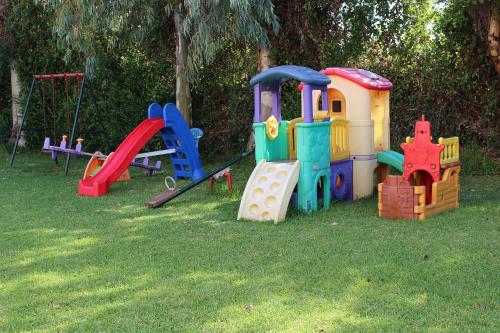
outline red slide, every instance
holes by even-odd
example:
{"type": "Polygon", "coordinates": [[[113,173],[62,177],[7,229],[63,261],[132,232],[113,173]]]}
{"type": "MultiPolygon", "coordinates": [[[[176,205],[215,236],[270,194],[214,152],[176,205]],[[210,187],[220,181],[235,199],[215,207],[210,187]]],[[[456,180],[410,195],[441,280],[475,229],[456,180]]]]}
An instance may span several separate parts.
{"type": "Polygon", "coordinates": [[[138,125],[124,140],[109,159],[106,164],[95,176],[79,181],[78,188],[78,194],[86,196],[101,196],[107,194],[110,187],[129,166],[134,157],[138,154],[142,147],[160,130],[164,127],[164,120],[161,118],[146,119],[138,125]]]}

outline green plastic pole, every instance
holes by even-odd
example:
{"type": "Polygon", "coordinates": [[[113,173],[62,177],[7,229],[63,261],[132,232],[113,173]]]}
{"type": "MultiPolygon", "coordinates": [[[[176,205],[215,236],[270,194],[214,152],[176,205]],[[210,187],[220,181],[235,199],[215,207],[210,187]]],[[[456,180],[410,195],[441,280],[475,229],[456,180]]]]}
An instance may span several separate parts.
{"type": "MultiPolygon", "coordinates": [[[[80,110],[83,93],[85,82],[85,77],[83,77],[82,80],[80,88],[78,100],[73,121],[73,125],[72,129],[69,143],[68,148],[71,148],[73,142],[77,124],[78,119],[80,110]]],[[[67,154],[64,172],[66,176],[68,172],[71,155],[72,154],[67,154]]]]}

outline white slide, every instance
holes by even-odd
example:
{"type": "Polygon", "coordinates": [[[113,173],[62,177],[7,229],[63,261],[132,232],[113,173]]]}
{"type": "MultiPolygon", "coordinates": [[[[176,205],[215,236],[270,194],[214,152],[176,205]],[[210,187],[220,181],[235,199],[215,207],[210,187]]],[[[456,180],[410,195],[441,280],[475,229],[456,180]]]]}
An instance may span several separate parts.
{"type": "Polygon", "coordinates": [[[277,223],[285,219],[286,214],[292,193],[298,181],[300,164],[299,161],[284,161],[268,162],[261,160],[254,169],[248,181],[241,201],[237,219],[242,219],[258,221],[273,221],[277,223]]]}

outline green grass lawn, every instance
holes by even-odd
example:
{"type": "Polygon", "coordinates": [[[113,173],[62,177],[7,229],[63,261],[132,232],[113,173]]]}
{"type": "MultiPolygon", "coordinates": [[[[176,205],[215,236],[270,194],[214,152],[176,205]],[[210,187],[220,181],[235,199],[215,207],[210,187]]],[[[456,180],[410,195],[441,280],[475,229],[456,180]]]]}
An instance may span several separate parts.
{"type": "Polygon", "coordinates": [[[395,331],[406,332],[492,332],[500,330],[500,264],[499,260],[500,202],[500,176],[463,176],[461,183],[460,208],[431,218],[423,222],[379,219],[375,197],[352,203],[333,203],[331,209],[310,215],[289,211],[286,223],[278,224],[236,221],[239,200],[253,165],[251,158],[233,172],[236,190],[228,194],[219,183],[215,192],[210,194],[207,182],[157,210],[145,208],[143,202],[164,189],[163,177],[168,171],[150,178],[134,169],[132,182],[114,184],[108,196],[99,198],[78,197],[76,185],[86,161],[76,158],[69,176],[64,176],[45,154],[19,154],[14,168],[7,168],[7,156],[2,151],[0,169],[0,332],[34,331],[38,332],[95,331],[134,332],[142,331],[209,332],[367,332],[395,331]]]}

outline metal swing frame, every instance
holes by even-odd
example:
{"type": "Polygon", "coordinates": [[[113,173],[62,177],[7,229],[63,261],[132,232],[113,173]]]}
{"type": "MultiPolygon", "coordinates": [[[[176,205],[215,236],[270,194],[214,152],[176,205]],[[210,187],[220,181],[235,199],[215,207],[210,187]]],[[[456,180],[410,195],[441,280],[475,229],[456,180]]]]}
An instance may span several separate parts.
{"type": "MultiPolygon", "coordinates": [[[[81,78],[81,82],[78,94],[77,104],[73,116],[73,121],[70,138],[68,143],[68,147],[71,148],[75,139],[76,129],[80,113],[84,92],[84,88],[87,83],[93,105],[100,124],[102,134],[104,141],[105,152],[107,152],[109,147],[108,144],[108,140],[104,126],[101,112],[96,101],[91,81],[85,77],[85,73],[63,73],[59,74],[41,74],[33,75],[32,83],[31,83],[27,99],[23,112],[20,124],[17,130],[14,146],[9,159],[9,166],[13,166],[14,161],[22,131],[23,131],[26,118],[29,111],[34,88],[38,88],[40,95],[43,98],[40,86],[37,81],[46,79],[65,78],[65,79],[73,77],[81,78]]],[[[64,174],[67,175],[69,169],[71,154],[67,154],[64,169],[64,174]]]]}

